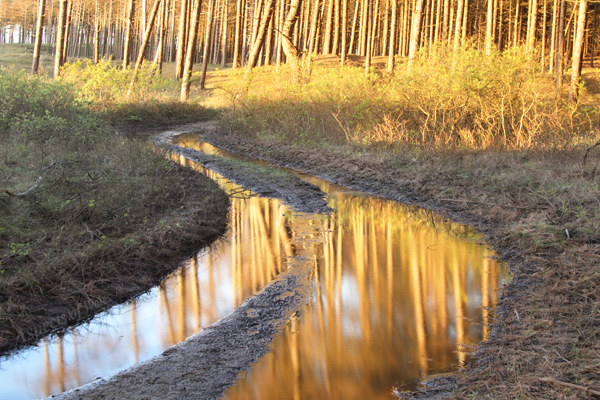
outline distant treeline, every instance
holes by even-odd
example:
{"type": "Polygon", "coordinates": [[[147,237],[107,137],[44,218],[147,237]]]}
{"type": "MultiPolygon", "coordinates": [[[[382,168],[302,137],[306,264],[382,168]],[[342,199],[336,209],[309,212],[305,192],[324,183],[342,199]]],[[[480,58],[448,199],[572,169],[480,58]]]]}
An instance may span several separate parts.
{"type": "Polygon", "coordinates": [[[386,56],[389,70],[393,69],[396,55],[411,61],[416,56],[419,49],[435,43],[445,43],[453,50],[467,42],[488,53],[519,46],[537,52],[542,71],[560,72],[569,64],[580,70],[583,56],[593,57],[600,40],[600,2],[588,0],[275,0],[36,0],[0,0],[0,42],[34,43],[36,38],[61,50],[60,65],[69,57],[88,57],[96,60],[105,57],[123,61],[124,67],[142,57],[152,59],[159,69],[162,61],[177,62],[176,77],[183,78],[186,56],[191,63],[202,61],[225,65],[231,63],[233,67],[278,64],[299,56],[337,54],[344,63],[347,54],[364,55],[367,68],[374,56],[386,56]]]}

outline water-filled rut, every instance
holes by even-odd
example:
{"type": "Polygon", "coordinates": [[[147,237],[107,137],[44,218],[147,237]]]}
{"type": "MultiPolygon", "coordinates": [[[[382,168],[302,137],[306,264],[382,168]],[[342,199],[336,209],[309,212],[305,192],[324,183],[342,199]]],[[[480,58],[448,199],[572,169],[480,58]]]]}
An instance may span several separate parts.
{"type": "MultiPolygon", "coordinates": [[[[109,313],[85,327],[0,363],[0,398],[38,398],[68,390],[162,353],[142,365],[150,370],[153,364],[165,363],[162,375],[152,378],[140,369],[126,370],[120,383],[111,382],[102,396],[94,391],[106,384],[101,380],[80,392],[70,392],[69,397],[107,397],[118,392],[157,398],[215,398],[255,361],[260,360],[225,393],[228,398],[390,398],[395,387],[411,388],[419,378],[456,369],[468,358],[468,346],[486,338],[490,309],[495,306],[496,292],[504,280],[504,270],[471,228],[445,220],[429,211],[354,192],[305,175],[297,175],[327,194],[326,201],[332,212],[321,214],[300,212],[277,199],[256,196],[182,156],[174,154],[174,158],[220,181],[233,194],[230,233],[210,251],[194,256],[160,288],[109,313]],[[198,340],[206,340],[189,352],[185,346],[198,340]],[[191,372],[177,367],[177,363],[188,364],[191,372]],[[189,340],[171,350],[171,346],[191,336],[189,340]],[[207,392],[204,380],[216,387],[207,392]],[[220,329],[232,323],[231,331],[220,329]],[[226,358],[232,350],[237,358],[226,358]]],[[[198,135],[173,136],[176,146],[229,156],[201,142],[198,135]]]]}

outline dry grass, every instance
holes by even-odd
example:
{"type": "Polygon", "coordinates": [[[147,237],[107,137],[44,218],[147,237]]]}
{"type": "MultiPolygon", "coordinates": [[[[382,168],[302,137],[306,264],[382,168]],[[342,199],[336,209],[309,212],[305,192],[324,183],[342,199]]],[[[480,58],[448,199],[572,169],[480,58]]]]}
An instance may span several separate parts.
{"type": "MultiPolygon", "coordinates": [[[[178,261],[219,237],[226,228],[229,199],[213,182],[171,162],[143,141],[128,138],[113,131],[94,111],[83,105],[71,86],[2,69],[0,73],[0,272],[0,352],[34,342],[50,332],[82,320],[107,307],[148,290],[176,266],[178,261]]],[[[130,107],[148,117],[137,121],[137,129],[152,127],[165,121],[165,117],[156,117],[143,103],[130,107]]],[[[198,119],[208,116],[201,107],[190,105],[165,109],[180,115],[192,114],[198,119]]]]}

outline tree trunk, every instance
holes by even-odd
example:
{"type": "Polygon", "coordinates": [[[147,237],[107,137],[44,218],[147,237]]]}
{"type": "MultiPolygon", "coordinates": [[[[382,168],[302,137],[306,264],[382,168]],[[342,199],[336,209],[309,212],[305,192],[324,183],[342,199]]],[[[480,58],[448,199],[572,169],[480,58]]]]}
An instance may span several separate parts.
{"type": "Polygon", "coordinates": [[[566,0],[561,0],[560,4],[560,8],[558,26],[557,36],[556,55],[556,97],[560,97],[560,89],[562,84],[563,66],[564,37],[564,22],[565,16],[566,0]]]}
{"type": "Polygon", "coordinates": [[[583,50],[585,28],[586,24],[586,17],[588,0],[579,0],[579,10],[575,41],[573,47],[572,68],[571,81],[569,93],[569,103],[576,103],[579,93],[579,89],[581,74],[583,50]]]}
{"type": "Polygon", "coordinates": [[[259,27],[257,33],[256,38],[252,44],[250,53],[246,67],[248,72],[255,67],[258,60],[258,57],[263,46],[266,34],[266,31],[273,13],[273,8],[274,0],[266,0],[265,4],[260,21],[259,27]]]}
{"type": "Polygon", "coordinates": [[[493,6],[494,2],[493,0],[487,0],[488,2],[487,8],[486,23],[485,51],[486,55],[490,55],[492,51],[492,45],[494,42],[493,22],[494,10],[493,6]]]}
{"type": "Polygon", "coordinates": [[[45,0],[39,0],[38,6],[38,10],[36,24],[36,28],[34,49],[33,56],[32,67],[31,71],[32,75],[37,75],[39,68],[40,55],[42,40],[42,29],[44,21],[45,5],[45,0]]]}
{"type": "Polygon", "coordinates": [[[326,22],[326,27],[324,35],[323,49],[322,54],[326,55],[330,54],[332,34],[333,12],[334,4],[333,0],[329,0],[327,5],[326,22]]]}
{"type": "Polygon", "coordinates": [[[125,34],[125,40],[123,50],[123,69],[125,69],[129,66],[130,60],[130,55],[132,44],[131,45],[133,32],[132,31],[132,26],[134,22],[135,12],[135,0],[130,0],[127,14],[128,16],[125,22],[126,23],[125,34]]]}
{"type": "Polygon", "coordinates": [[[175,68],[176,66],[175,75],[175,79],[181,79],[183,75],[184,64],[186,56],[185,52],[185,48],[187,43],[186,39],[188,30],[187,20],[188,14],[188,10],[189,0],[181,0],[180,13],[179,26],[178,31],[176,55],[175,68]]]}
{"type": "Polygon", "coordinates": [[[387,68],[388,72],[392,73],[394,68],[394,59],[396,44],[396,32],[397,10],[398,5],[396,0],[392,0],[391,20],[390,29],[390,38],[388,58],[387,68]]]}
{"type": "Polygon", "coordinates": [[[531,0],[531,8],[529,11],[529,16],[528,21],[529,21],[527,34],[526,45],[526,51],[532,51],[534,46],[536,34],[537,25],[538,9],[538,4],[537,0],[531,0]]]}
{"type": "Polygon", "coordinates": [[[240,52],[242,29],[243,25],[242,23],[244,4],[244,0],[237,0],[236,9],[235,31],[234,34],[234,50],[232,64],[232,68],[236,68],[240,66],[240,52]]]}
{"type": "Polygon", "coordinates": [[[66,16],[67,0],[59,0],[59,14],[56,29],[57,30],[55,48],[54,76],[55,79],[60,76],[60,69],[63,64],[63,52],[65,28],[66,20],[66,16]]]}
{"type": "Polygon", "coordinates": [[[204,90],[205,86],[206,74],[208,65],[211,43],[212,32],[215,7],[215,0],[209,0],[205,41],[204,45],[201,75],[200,82],[200,88],[204,90]]]}
{"type": "Polygon", "coordinates": [[[341,59],[340,61],[342,66],[345,64],[347,52],[348,52],[347,44],[348,26],[347,28],[348,16],[348,0],[342,0],[342,13],[341,17],[342,21],[341,26],[341,46],[340,53],[341,59]]]}
{"type": "Polygon", "coordinates": [[[282,40],[282,47],[288,63],[293,65],[297,63],[298,55],[298,49],[294,44],[291,37],[292,29],[294,23],[298,14],[298,11],[301,5],[301,0],[291,0],[291,3],[289,7],[289,10],[284,22],[281,34],[282,40]]]}
{"type": "Polygon", "coordinates": [[[63,49],[63,54],[61,64],[63,66],[67,59],[67,52],[68,48],[70,31],[72,15],[73,4],[72,0],[68,0],[67,5],[67,12],[65,24],[64,40],[63,49]]]}
{"type": "Polygon", "coordinates": [[[190,27],[187,44],[187,48],[182,79],[182,83],[180,95],[180,101],[187,101],[189,98],[194,55],[200,16],[200,13],[202,5],[202,0],[195,0],[195,6],[192,13],[190,27]]]}
{"type": "Polygon", "coordinates": [[[138,50],[138,55],[134,67],[134,71],[129,90],[131,91],[132,87],[135,82],[137,72],[141,67],[146,55],[146,50],[151,34],[158,11],[161,0],[156,0],[150,14],[149,21],[147,21],[146,28],[142,40],[142,42],[138,50]]]}
{"type": "Polygon", "coordinates": [[[228,16],[228,0],[223,0],[221,24],[221,65],[224,69],[226,67],[227,59],[227,48],[228,16]]]}
{"type": "MultiPolygon", "coordinates": [[[[410,67],[414,61],[416,57],[419,45],[420,30],[421,32],[422,12],[423,12],[424,0],[416,0],[415,9],[413,15],[410,33],[409,51],[408,60],[408,66],[410,67]]],[[[460,4],[464,0],[459,0],[460,4]]]]}

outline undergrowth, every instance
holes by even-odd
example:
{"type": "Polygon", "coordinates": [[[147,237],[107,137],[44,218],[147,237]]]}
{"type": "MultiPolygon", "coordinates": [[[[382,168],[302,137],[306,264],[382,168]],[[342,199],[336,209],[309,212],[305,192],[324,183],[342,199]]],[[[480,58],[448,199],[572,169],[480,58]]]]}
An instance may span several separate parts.
{"type": "MultiPolygon", "coordinates": [[[[94,107],[96,99],[108,102],[104,96],[78,91],[69,79],[55,82],[2,68],[0,75],[0,230],[0,351],[33,340],[65,323],[71,323],[103,306],[148,289],[182,257],[219,236],[225,228],[228,199],[215,184],[172,162],[144,141],[131,139],[114,132],[94,107]]],[[[84,79],[88,83],[101,76],[93,74],[84,79]]],[[[136,110],[148,110],[144,105],[137,103],[136,110]]]]}
{"type": "Polygon", "coordinates": [[[595,94],[583,91],[581,103],[572,105],[555,95],[554,78],[540,72],[532,54],[519,49],[487,55],[466,46],[454,55],[442,46],[424,50],[423,56],[409,69],[405,64],[398,64],[395,74],[374,70],[366,75],[362,67],[327,67],[314,65],[296,70],[281,68],[280,79],[272,79],[273,68],[256,69],[252,75],[232,74],[223,89],[232,109],[229,118],[231,129],[242,134],[256,133],[287,142],[306,144],[325,142],[348,142],[360,145],[380,145],[395,147],[407,145],[431,148],[444,148],[448,147],[477,149],[492,148],[521,149],[538,148],[562,148],[589,141],[600,122],[597,97],[593,102],[595,94]]]}

